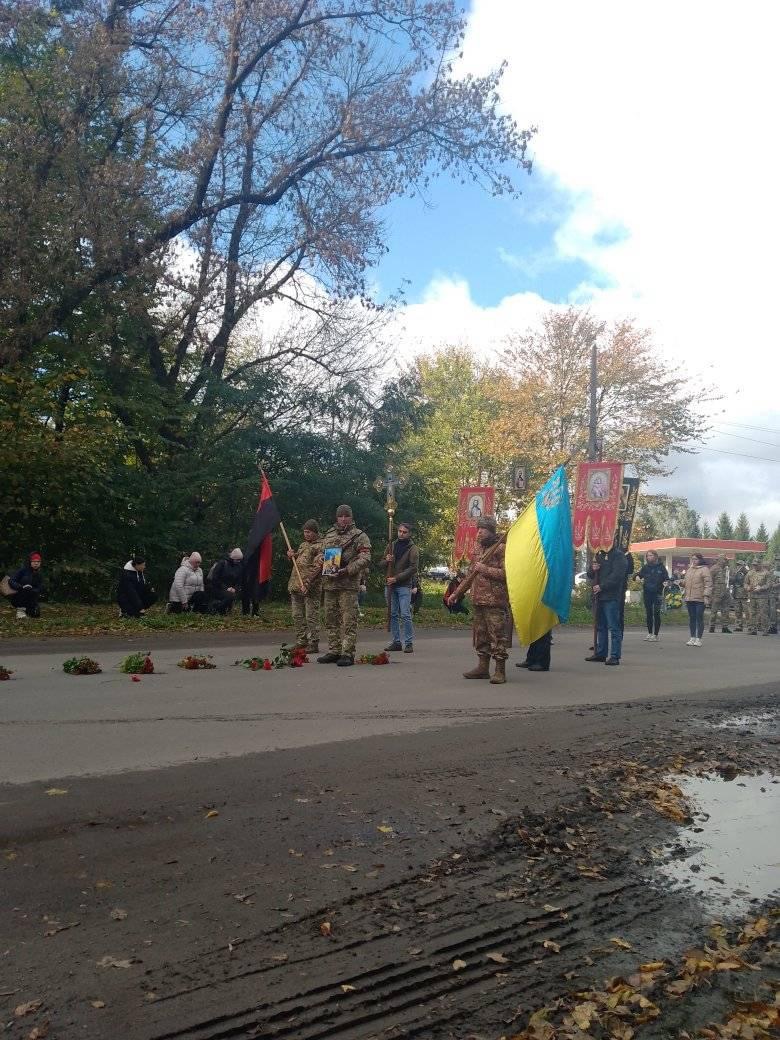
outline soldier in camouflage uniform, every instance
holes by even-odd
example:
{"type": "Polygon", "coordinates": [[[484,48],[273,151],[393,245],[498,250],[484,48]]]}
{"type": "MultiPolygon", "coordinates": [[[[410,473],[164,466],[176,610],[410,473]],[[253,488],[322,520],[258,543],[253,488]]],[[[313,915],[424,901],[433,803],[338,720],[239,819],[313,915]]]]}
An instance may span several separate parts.
{"type": "MultiPolygon", "coordinates": [[[[481,517],[477,522],[477,538],[473,558],[473,568],[475,575],[471,588],[472,605],[474,609],[473,630],[473,641],[478,657],[478,662],[475,668],[462,674],[465,678],[488,679],[494,684],[506,683],[506,662],[511,631],[509,616],[509,605],[504,562],[505,547],[503,543],[499,544],[486,563],[481,562],[483,556],[498,540],[495,520],[491,517],[481,517]],[[489,666],[491,656],[495,661],[494,675],[490,677],[489,666]]],[[[450,604],[458,599],[457,591],[449,599],[450,604]]]]}
{"type": "Polygon", "coordinates": [[[297,646],[311,652],[319,652],[319,616],[321,592],[322,559],[319,527],[315,519],[310,519],[303,526],[304,539],[297,551],[290,549],[287,553],[288,558],[295,561],[288,584],[293,618],[296,626],[297,646]]]}
{"type": "Polygon", "coordinates": [[[721,632],[726,633],[731,633],[729,626],[731,601],[729,590],[729,571],[727,557],[721,553],[710,568],[712,584],[709,631],[714,634],[719,612],[721,616],[721,632]]]}
{"type": "Polygon", "coordinates": [[[748,565],[743,561],[737,561],[730,575],[731,590],[734,604],[735,620],[735,632],[742,632],[744,627],[745,608],[747,601],[747,596],[745,588],[745,580],[748,573],[748,565]]]}
{"type": "Polygon", "coordinates": [[[774,574],[768,570],[761,559],[757,558],[753,562],[751,569],[745,580],[745,588],[749,597],[750,610],[749,619],[749,634],[754,635],[769,635],[769,594],[774,574]]]}
{"type": "Polygon", "coordinates": [[[772,579],[770,590],[769,603],[769,633],[774,635],[778,634],[778,603],[780,600],[780,560],[775,558],[773,568],[769,571],[772,579]]]}
{"type": "Polygon", "coordinates": [[[317,659],[318,663],[327,664],[334,663],[342,667],[354,665],[354,661],[358,623],[358,594],[361,581],[370,567],[371,557],[371,544],[367,535],[355,526],[351,506],[342,505],[337,508],[335,526],[328,531],[322,543],[322,552],[327,557],[328,548],[336,548],[342,550],[339,567],[330,574],[326,557],[322,581],[324,592],[325,622],[328,634],[329,644],[328,652],[317,659]]]}

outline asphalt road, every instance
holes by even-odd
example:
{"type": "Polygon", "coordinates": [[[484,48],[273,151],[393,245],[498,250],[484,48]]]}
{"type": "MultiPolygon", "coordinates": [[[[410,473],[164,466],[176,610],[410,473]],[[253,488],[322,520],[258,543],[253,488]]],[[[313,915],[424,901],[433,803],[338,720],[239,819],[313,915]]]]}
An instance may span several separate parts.
{"type": "MultiPolygon", "coordinates": [[[[214,636],[201,645],[144,636],[144,643],[97,639],[79,641],[78,651],[95,657],[104,669],[101,675],[76,677],[62,673],[62,661],[74,651],[74,639],[40,645],[3,641],[1,662],[15,671],[14,679],[0,685],[0,782],[21,783],[63,777],[149,769],[286,748],[301,748],[386,734],[402,734],[526,715],[556,708],[737,690],[780,678],[780,638],[751,637],[746,634],[706,635],[703,648],[685,647],[686,631],[669,628],[658,645],[644,642],[644,632],[627,631],[623,662],[618,669],[585,662],[589,632],[581,629],[561,629],[556,633],[551,673],[533,675],[514,667],[522,652],[512,651],[506,686],[462,679],[461,672],[474,663],[468,632],[419,632],[414,655],[393,654],[390,666],[342,669],[313,663],[303,668],[253,673],[233,665],[236,660],[278,647],[283,637],[266,634],[249,644],[214,636]],[[135,648],[153,651],[156,672],[136,684],[117,669],[124,655],[135,648]],[[175,666],[185,651],[212,653],[216,670],[190,673],[175,666]]],[[[365,633],[359,651],[377,651],[386,637],[383,633],[365,633]]]]}

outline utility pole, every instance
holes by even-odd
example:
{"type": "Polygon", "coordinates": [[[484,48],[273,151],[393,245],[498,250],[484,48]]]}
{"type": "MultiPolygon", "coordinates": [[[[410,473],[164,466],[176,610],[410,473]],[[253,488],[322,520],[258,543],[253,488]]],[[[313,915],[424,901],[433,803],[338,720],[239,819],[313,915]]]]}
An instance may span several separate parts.
{"type": "Polygon", "coordinates": [[[590,376],[589,434],[588,443],[588,461],[597,461],[599,453],[597,435],[597,352],[596,339],[594,335],[591,345],[590,376]]]}

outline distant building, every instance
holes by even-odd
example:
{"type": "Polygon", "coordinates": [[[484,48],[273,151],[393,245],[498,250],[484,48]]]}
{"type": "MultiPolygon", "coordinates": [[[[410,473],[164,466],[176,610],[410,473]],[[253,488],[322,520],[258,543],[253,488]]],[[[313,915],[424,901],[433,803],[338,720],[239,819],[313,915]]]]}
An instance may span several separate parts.
{"type": "Polygon", "coordinates": [[[690,556],[695,552],[701,552],[707,565],[712,564],[717,556],[723,554],[730,560],[734,560],[737,554],[762,554],[766,552],[767,542],[712,539],[680,538],[666,538],[631,543],[630,549],[631,553],[643,554],[651,550],[656,552],[670,574],[680,574],[688,569],[690,556]]]}

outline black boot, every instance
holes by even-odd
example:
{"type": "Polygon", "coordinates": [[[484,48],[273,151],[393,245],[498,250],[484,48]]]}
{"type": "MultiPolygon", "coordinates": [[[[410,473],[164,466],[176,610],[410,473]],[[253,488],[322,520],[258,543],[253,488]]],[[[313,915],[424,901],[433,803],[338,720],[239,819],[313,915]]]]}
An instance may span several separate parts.
{"type": "Polygon", "coordinates": [[[324,655],[317,658],[317,663],[328,664],[337,663],[340,659],[340,655],[337,653],[329,652],[324,655]]]}
{"type": "Polygon", "coordinates": [[[337,659],[336,663],[338,667],[346,667],[354,665],[354,656],[349,654],[343,654],[337,659]]]}

